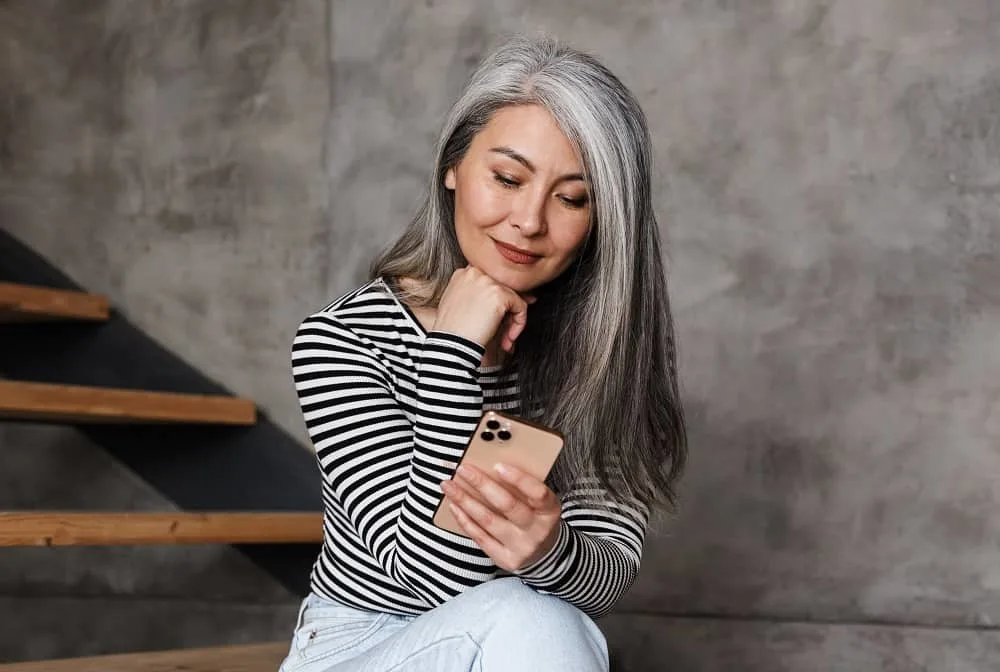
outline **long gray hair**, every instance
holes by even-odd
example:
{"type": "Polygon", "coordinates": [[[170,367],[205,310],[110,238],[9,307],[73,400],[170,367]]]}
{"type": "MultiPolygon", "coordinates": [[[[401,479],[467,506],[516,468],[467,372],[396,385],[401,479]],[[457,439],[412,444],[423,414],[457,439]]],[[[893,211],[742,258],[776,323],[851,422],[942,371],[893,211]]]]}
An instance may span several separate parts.
{"type": "Polygon", "coordinates": [[[545,107],[578,151],[589,184],[593,226],[572,267],[535,293],[539,300],[529,309],[527,326],[508,365],[517,372],[523,413],[563,432],[568,441],[549,482],[558,493],[580,478],[595,478],[613,500],[639,499],[643,504],[675,503],[675,486],[688,454],[684,418],[679,398],[673,328],[656,220],[651,205],[650,142],[644,114],[631,93],[609,70],[591,56],[548,39],[512,39],[483,60],[448,115],[439,139],[430,189],[419,212],[400,238],[371,264],[372,277],[409,278],[424,281],[430,290],[423,297],[407,296],[407,301],[436,306],[454,270],[466,264],[455,234],[453,193],[444,186],[445,173],[462,159],[473,138],[499,108],[530,104],[545,107]]]}

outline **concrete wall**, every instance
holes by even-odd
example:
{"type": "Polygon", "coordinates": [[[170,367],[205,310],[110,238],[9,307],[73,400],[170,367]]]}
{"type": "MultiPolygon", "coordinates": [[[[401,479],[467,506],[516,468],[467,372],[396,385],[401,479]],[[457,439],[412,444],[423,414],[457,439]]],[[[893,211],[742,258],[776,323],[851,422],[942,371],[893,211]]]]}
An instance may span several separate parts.
{"type": "MultiPolygon", "coordinates": [[[[420,193],[439,120],[477,59],[503,33],[544,28],[600,55],[635,91],[650,117],[657,161],[656,198],[668,238],[693,452],[680,514],[650,538],[640,581],[605,629],[635,669],[870,670],[882,669],[985,670],[1000,657],[1000,485],[1000,8],[994,0],[629,1],[237,2],[9,1],[0,6],[0,126],[0,222],[85,285],[106,293],[150,334],[239,393],[257,399],[282,425],[305,440],[287,373],[289,339],[302,316],[361,280],[369,256],[404,225],[420,193]]],[[[51,599],[115,603],[122,619],[142,624],[154,598],[225,614],[231,625],[210,635],[220,642],[286,634],[291,600],[247,568],[227,583],[212,578],[240,560],[209,548],[178,552],[136,550],[120,556],[77,554],[31,581],[5,580],[0,589],[39,612],[63,608],[51,599]],[[176,583],[155,576],[158,563],[174,571],[193,563],[204,575],[176,583]],[[183,602],[214,586],[210,605],[183,602]]],[[[21,426],[0,433],[1,450],[57,451],[42,473],[87,503],[94,494],[59,466],[69,456],[86,461],[125,493],[142,489],[66,433],[21,426]]],[[[0,564],[44,566],[42,556],[3,552],[0,564]]],[[[44,506],[42,477],[17,502],[44,506]]],[[[39,655],[5,634],[8,657],[39,655]]],[[[197,639],[168,628],[157,632],[169,646],[197,639]]],[[[87,645],[65,634],[61,652],[83,651],[87,645]]]]}

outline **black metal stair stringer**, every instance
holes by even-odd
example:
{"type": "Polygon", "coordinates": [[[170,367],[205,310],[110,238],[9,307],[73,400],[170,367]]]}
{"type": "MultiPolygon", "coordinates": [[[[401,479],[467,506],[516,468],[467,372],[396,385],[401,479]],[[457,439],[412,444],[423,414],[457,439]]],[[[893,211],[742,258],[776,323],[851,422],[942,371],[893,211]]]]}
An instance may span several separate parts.
{"type": "MultiPolygon", "coordinates": [[[[79,424],[74,426],[183,510],[228,511],[321,511],[320,479],[314,455],[262,413],[253,427],[222,427],[187,425],[111,425],[79,424]]],[[[9,324],[0,329],[0,374],[11,379],[157,391],[233,395],[156,341],[114,310],[108,322],[95,324],[70,322],[9,324]]],[[[248,545],[235,547],[294,594],[305,595],[308,590],[308,574],[319,550],[315,544],[294,545],[248,545]]],[[[8,233],[0,229],[0,280],[4,281],[72,290],[83,290],[57,268],[8,233]]]]}

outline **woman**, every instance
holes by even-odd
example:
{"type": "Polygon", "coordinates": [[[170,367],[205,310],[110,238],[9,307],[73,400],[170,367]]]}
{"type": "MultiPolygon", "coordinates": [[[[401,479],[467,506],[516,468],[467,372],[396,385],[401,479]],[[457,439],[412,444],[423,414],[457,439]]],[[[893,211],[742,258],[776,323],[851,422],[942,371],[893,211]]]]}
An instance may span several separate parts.
{"type": "Polygon", "coordinates": [[[427,201],[399,240],[372,264],[372,280],[302,322],[291,357],[297,392],[324,477],[325,539],[282,671],[349,670],[606,671],[607,645],[592,619],[612,609],[637,575],[649,510],[658,501],[673,502],[673,487],[685,461],[686,439],[676,380],[671,319],[650,192],[650,148],[644,116],[629,91],[594,58],[547,40],[515,39],[493,53],[480,65],[444,123],[427,201]],[[484,409],[506,409],[559,429],[567,438],[566,447],[546,484],[510,466],[454,473],[457,462],[484,409]],[[443,496],[468,536],[436,528],[431,518],[443,496]]]}

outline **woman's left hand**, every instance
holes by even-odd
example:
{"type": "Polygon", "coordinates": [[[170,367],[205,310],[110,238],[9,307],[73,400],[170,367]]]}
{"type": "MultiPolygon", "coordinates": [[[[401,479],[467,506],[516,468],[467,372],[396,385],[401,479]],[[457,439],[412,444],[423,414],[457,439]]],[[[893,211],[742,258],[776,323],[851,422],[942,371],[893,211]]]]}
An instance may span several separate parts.
{"type": "Polygon", "coordinates": [[[561,507],[559,499],[543,482],[521,470],[509,465],[499,465],[494,476],[470,465],[461,465],[454,478],[441,484],[454,517],[467,535],[502,569],[513,572],[529,565],[544,556],[557,543],[560,523],[561,507]]]}

